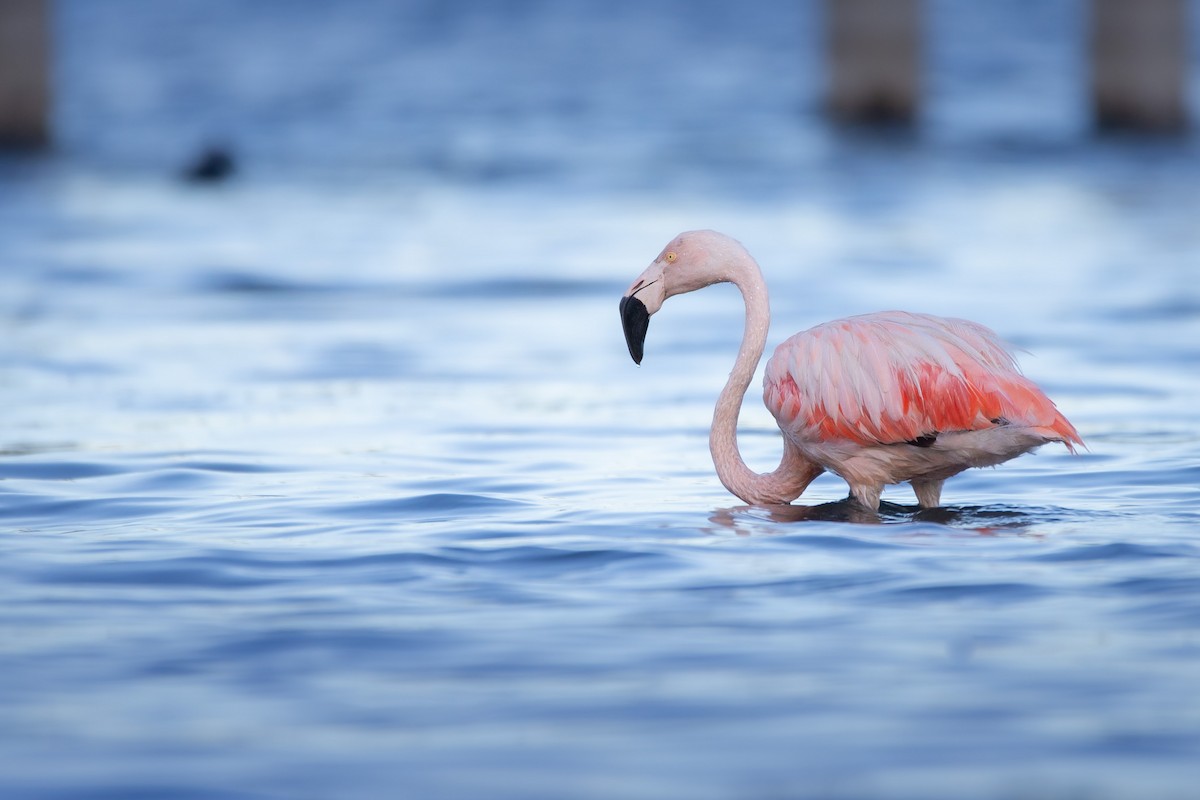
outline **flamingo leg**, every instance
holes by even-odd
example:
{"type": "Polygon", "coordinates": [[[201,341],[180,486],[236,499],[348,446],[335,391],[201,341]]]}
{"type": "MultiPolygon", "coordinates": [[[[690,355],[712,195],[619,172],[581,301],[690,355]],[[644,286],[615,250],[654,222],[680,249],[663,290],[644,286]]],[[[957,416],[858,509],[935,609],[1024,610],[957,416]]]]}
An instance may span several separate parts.
{"type": "Polygon", "coordinates": [[[940,494],[945,480],[921,479],[912,479],[911,483],[917,498],[919,506],[923,508],[937,508],[940,504],[940,494]]]}
{"type": "Polygon", "coordinates": [[[874,511],[878,510],[883,489],[882,484],[851,484],[851,497],[868,509],[874,511]]]}

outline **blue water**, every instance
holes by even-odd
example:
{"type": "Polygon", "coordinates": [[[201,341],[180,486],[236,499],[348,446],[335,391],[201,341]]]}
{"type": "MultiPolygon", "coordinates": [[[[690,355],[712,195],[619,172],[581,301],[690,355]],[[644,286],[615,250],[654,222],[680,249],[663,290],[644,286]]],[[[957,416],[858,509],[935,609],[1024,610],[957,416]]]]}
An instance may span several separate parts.
{"type": "MultiPolygon", "coordinates": [[[[0,160],[0,795],[23,798],[1011,798],[1190,798],[1200,780],[1200,154],[1194,135],[1175,140],[1096,139],[1087,132],[1074,3],[935,4],[938,39],[931,55],[931,101],[918,134],[870,136],[826,127],[816,111],[815,9],[804,3],[390,3],[74,2],[59,3],[58,148],[48,156],[0,160]],[[673,300],[652,322],[643,367],[630,363],[615,310],[620,293],[676,231],[706,225],[737,235],[760,260],[773,294],[773,342],[834,316],[895,307],[973,317],[1022,347],[1021,363],[1077,425],[1089,449],[1074,457],[1058,447],[949,482],[941,510],[917,512],[910,492],[891,488],[878,518],[852,511],[840,480],[822,476],[794,509],[745,508],[719,486],[707,455],[707,425],[742,332],[737,292],[724,286],[673,300]],[[233,149],[241,170],[228,184],[198,188],[176,178],[198,148],[217,141],[233,149]]],[[[773,467],[781,444],[754,389],[742,415],[742,446],[752,467],[773,467]]]]}

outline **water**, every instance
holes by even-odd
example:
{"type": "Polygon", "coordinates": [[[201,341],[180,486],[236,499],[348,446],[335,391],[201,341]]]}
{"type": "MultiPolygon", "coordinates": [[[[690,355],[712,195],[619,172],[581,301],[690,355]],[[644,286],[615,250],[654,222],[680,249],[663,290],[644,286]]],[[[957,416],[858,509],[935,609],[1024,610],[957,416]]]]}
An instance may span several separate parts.
{"type": "MultiPolygon", "coordinates": [[[[933,104],[920,138],[861,137],[827,129],[813,112],[812,8],[780,2],[735,12],[723,4],[464,4],[452,15],[437,4],[286,4],[178,3],[155,10],[113,0],[61,4],[60,149],[52,158],[0,161],[0,514],[3,518],[0,790],[6,797],[1019,798],[1189,798],[1200,775],[1200,410],[1200,238],[1196,141],[1092,141],[1073,89],[1072,4],[1031,4],[976,13],[939,4],[933,104]],[[733,359],[742,321],[735,291],[723,286],[671,301],[653,321],[642,368],[628,361],[615,307],[621,291],[677,230],[711,225],[741,238],[764,265],[776,317],[771,342],[832,316],[893,307],[974,317],[1027,350],[1021,361],[1078,426],[1090,449],[1073,457],[1058,447],[949,482],[943,510],[920,512],[897,486],[877,519],[851,512],[840,480],[822,476],[792,511],[744,508],[718,485],[706,449],[710,407],[733,359]],[[237,180],[219,187],[188,187],[173,176],[202,143],[227,140],[243,163],[237,180]],[[681,42],[708,49],[703,60],[675,55],[681,42]]],[[[742,446],[752,467],[772,467],[780,442],[753,389],[742,417],[742,446]]]]}

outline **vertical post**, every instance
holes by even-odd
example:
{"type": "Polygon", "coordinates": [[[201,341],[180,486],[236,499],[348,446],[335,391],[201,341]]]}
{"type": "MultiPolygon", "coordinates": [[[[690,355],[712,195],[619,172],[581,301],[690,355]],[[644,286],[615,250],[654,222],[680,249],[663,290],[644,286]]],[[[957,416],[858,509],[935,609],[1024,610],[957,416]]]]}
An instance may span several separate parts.
{"type": "Polygon", "coordinates": [[[1186,125],[1185,94],[1187,63],[1187,20],[1184,0],[1092,0],[1090,29],[1091,87],[1095,122],[1102,128],[1126,128],[1167,131],[1181,129],[1186,125]]]}
{"type": "Polygon", "coordinates": [[[915,115],[919,104],[921,61],[921,0],[825,0],[828,71],[828,110],[839,119],[861,122],[911,122],[915,115]]]}
{"type": "Polygon", "coordinates": [[[50,135],[50,60],[49,56],[50,0],[0,0],[0,146],[39,147],[48,144],[50,135]]]}

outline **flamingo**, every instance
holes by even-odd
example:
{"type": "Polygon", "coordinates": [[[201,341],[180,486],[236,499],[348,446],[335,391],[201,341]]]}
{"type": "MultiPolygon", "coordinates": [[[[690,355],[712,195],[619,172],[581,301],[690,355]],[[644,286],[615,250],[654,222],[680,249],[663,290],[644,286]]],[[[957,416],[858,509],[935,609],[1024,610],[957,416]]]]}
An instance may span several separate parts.
{"type": "Polygon", "coordinates": [[[768,292],[758,264],[739,242],[713,230],[684,232],[671,241],[625,293],[620,302],[620,315],[631,358],[640,366],[649,319],[667,298],[725,281],[735,284],[743,296],[746,312],[744,337],[729,377],[715,404],[709,447],[720,482],[732,493],[750,505],[786,504],[798,497],[826,469],[848,482],[851,500],[877,512],[884,486],[909,482],[921,508],[938,507],[944,480],[970,467],[995,466],[1050,442],[1062,442],[1072,454],[1083,442],[1075,428],[1033,382],[1022,375],[1006,344],[992,330],[972,321],[899,311],[871,313],[823,323],[783,341],[765,365],[764,401],[783,433],[784,451],[778,469],[761,475],[748,469],[737,448],[737,422],[741,404],[765,348],[770,319],[768,292]]]}

